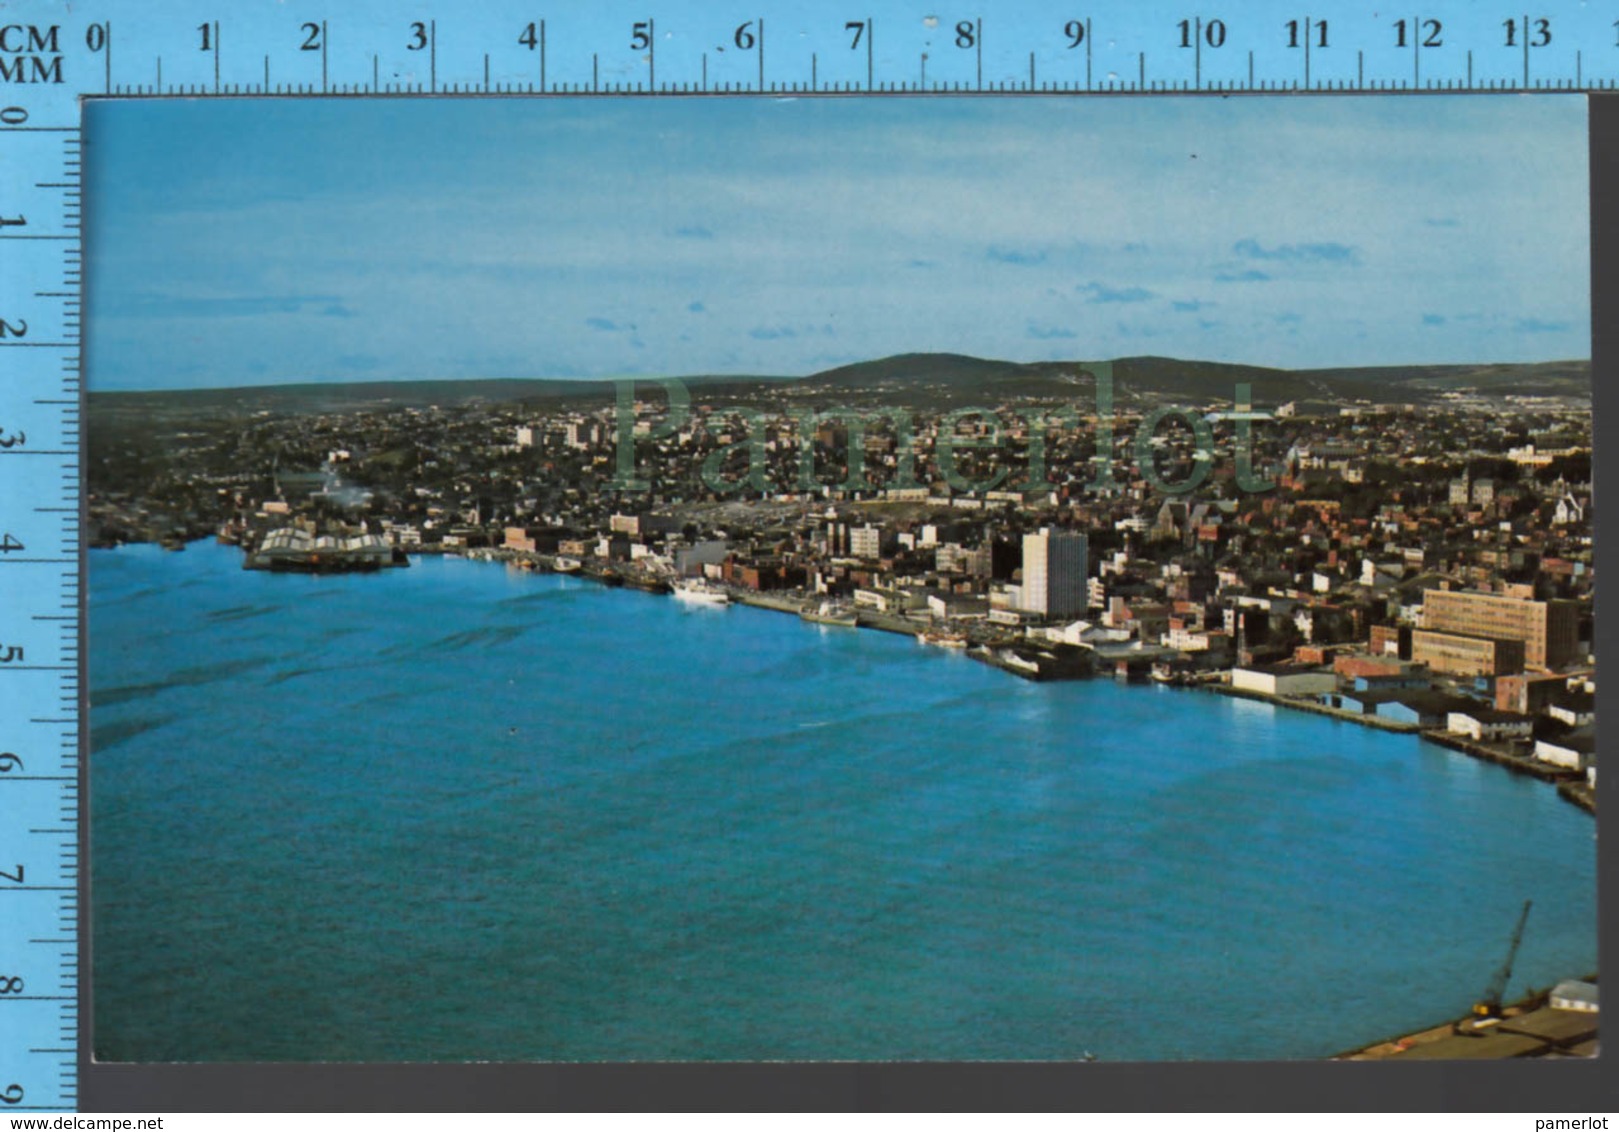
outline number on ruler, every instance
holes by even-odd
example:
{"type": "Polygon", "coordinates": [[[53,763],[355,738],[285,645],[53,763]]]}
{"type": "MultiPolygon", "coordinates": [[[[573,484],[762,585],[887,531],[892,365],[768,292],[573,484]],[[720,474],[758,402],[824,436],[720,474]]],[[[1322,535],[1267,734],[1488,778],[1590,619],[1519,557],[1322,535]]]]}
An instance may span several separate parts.
{"type": "Polygon", "coordinates": [[[19,995],[23,993],[24,987],[24,980],[17,976],[0,976],[0,995],[19,995]]]}
{"type": "Polygon", "coordinates": [[[16,865],[16,873],[12,874],[0,869],[0,878],[13,883],[20,884],[24,883],[24,865],[20,863],[16,865]]]}
{"type": "MultiPolygon", "coordinates": [[[[845,25],[845,30],[854,34],[850,46],[851,50],[858,49],[863,33],[867,30],[868,24],[863,21],[847,21],[845,25]]],[[[1616,21],[1616,27],[1619,27],[1619,21],[1616,21]]]]}
{"type": "Polygon", "coordinates": [[[13,1083],[0,1093],[0,1103],[11,1105],[19,1104],[23,1100],[25,1093],[22,1085],[13,1083]]]}
{"type": "Polygon", "coordinates": [[[12,752],[0,752],[0,773],[8,773],[12,771],[25,769],[21,758],[12,752]]]}
{"type": "Polygon", "coordinates": [[[429,41],[427,25],[420,21],[411,23],[410,28],[411,41],[407,44],[407,50],[418,51],[427,47],[429,41]]]}
{"type": "MultiPolygon", "coordinates": [[[[1443,47],[1441,20],[1433,19],[1415,21],[1413,30],[1419,38],[1419,46],[1424,48],[1443,47]]],[[[1407,38],[1407,20],[1396,20],[1397,46],[1402,48],[1410,45],[1407,38]]]]}
{"type": "Polygon", "coordinates": [[[321,49],[319,24],[305,22],[302,27],[305,37],[300,49],[304,51],[317,51],[321,49]]]}
{"type": "Polygon", "coordinates": [[[24,444],[26,441],[26,435],[23,431],[19,430],[15,436],[7,436],[0,432],[0,449],[10,449],[15,446],[24,444]]]}
{"type": "MultiPolygon", "coordinates": [[[[1226,27],[1221,19],[1212,19],[1202,26],[1202,39],[1211,48],[1222,47],[1226,39],[1226,27]]],[[[1195,25],[1193,20],[1182,20],[1179,24],[1182,48],[1190,48],[1194,46],[1195,25]]]]}
{"type": "Polygon", "coordinates": [[[957,23],[955,28],[956,36],[955,41],[957,48],[972,48],[976,42],[974,21],[963,21],[957,23]]]}
{"type": "Polygon", "coordinates": [[[201,37],[199,51],[206,52],[212,50],[211,41],[211,25],[205,22],[197,27],[201,37]]]}
{"type": "Polygon", "coordinates": [[[1085,36],[1085,26],[1082,20],[1072,20],[1064,25],[1064,33],[1068,38],[1067,48],[1072,49],[1082,46],[1085,36]]]}
{"type": "Polygon", "coordinates": [[[651,46],[652,41],[650,21],[642,21],[632,24],[632,37],[631,44],[632,50],[645,51],[651,46]]]}
{"type": "Polygon", "coordinates": [[[12,126],[20,126],[26,123],[28,119],[28,112],[24,107],[12,106],[0,110],[0,124],[12,126]]]}
{"type": "MultiPolygon", "coordinates": [[[[1309,32],[1315,31],[1317,39],[1316,46],[1320,48],[1328,48],[1328,23],[1324,20],[1311,22],[1304,20],[1304,38],[1308,39],[1309,32]]],[[[1288,32],[1288,48],[1297,48],[1301,46],[1301,21],[1295,20],[1289,20],[1285,26],[1288,32]]]]}
{"type": "Polygon", "coordinates": [[[15,219],[11,219],[0,216],[0,228],[7,226],[26,226],[26,217],[20,216],[15,219]]]}
{"type": "Polygon", "coordinates": [[[518,38],[518,42],[532,51],[536,49],[539,41],[537,24],[532,22],[527,25],[522,33],[518,38]]]}
{"type": "Polygon", "coordinates": [[[733,40],[736,46],[742,50],[752,50],[756,44],[756,38],[751,30],[753,21],[747,21],[735,29],[733,40]]]}
{"type": "Polygon", "coordinates": [[[8,532],[0,537],[0,553],[8,553],[25,549],[24,544],[19,541],[11,534],[8,532]]]}
{"type": "Polygon", "coordinates": [[[0,317],[0,338],[10,337],[26,338],[28,326],[26,321],[19,319],[16,324],[13,324],[0,317]]]}
{"type": "Polygon", "coordinates": [[[0,664],[10,663],[14,661],[19,661],[24,659],[24,651],[22,646],[0,646],[0,664]]]}
{"type": "Polygon", "coordinates": [[[99,53],[105,48],[107,33],[106,24],[95,23],[90,25],[86,31],[86,47],[93,53],[99,53]]]}
{"type": "MultiPolygon", "coordinates": [[[[1528,47],[1543,47],[1549,45],[1552,39],[1549,19],[1541,18],[1530,21],[1526,18],[1524,22],[1528,47]]],[[[1516,47],[1516,34],[1519,24],[1518,20],[1508,19],[1503,22],[1505,30],[1505,47],[1516,47]]]]}

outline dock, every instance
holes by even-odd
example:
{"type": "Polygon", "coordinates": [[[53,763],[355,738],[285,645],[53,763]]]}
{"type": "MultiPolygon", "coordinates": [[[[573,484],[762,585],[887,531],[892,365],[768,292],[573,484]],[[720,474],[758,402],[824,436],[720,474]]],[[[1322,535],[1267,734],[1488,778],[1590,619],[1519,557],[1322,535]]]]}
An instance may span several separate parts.
{"type": "MultiPolygon", "coordinates": [[[[1527,1058],[1587,1058],[1599,1055],[1599,1013],[1551,1008],[1548,993],[1543,991],[1504,1007],[1501,1018],[1480,1023],[1472,1018],[1463,1018],[1336,1055],[1332,1060],[1371,1061],[1495,1060],[1527,1058]]],[[[1587,981],[1597,981],[1593,974],[1587,981]]]]}
{"type": "Polygon", "coordinates": [[[1275,706],[1317,714],[1345,722],[1396,733],[1417,734],[1420,730],[1420,725],[1390,720],[1331,707],[1312,700],[1272,695],[1247,689],[1238,689],[1223,683],[1205,682],[1195,685],[1216,694],[1271,704],[1275,706]]]}
{"type": "Polygon", "coordinates": [[[1512,771],[1549,782],[1561,783],[1583,779],[1581,772],[1546,764],[1530,757],[1513,754],[1488,745],[1472,741],[1463,736],[1437,729],[1429,729],[1422,732],[1422,738],[1434,743],[1504,767],[1512,771]]]}

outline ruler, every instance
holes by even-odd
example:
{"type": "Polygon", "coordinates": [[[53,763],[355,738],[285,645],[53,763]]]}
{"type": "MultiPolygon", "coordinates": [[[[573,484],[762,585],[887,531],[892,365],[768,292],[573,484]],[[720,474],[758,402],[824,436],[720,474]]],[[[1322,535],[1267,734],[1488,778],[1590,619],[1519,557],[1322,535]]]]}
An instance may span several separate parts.
{"type": "Polygon", "coordinates": [[[0,502],[0,796],[0,1112],[75,1108],[78,1069],[80,754],[79,356],[81,268],[80,211],[80,140],[75,92],[67,80],[64,47],[68,31],[55,8],[42,8],[32,20],[11,9],[0,20],[0,502]]]}
{"type": "Polygon", "coordinates": [[[1619,6],[1571,1],[1438,0],[1393,7],[1311,0],[1226,3],[1219,0],[1026,0],[989,6],[961,0],[940,6],[860,0],[840,6],[794,0],[739,0],[727,6],[655,0],[589,6],[513,0],[488,5],[333,3],[322,0],[250,0],[246,3],[13,0],[0,13],[0,595],[0,973],[0,1112],[74,1108],[80,1064],[80,859],[86,758],[81,751],[80,347],[81,337],[81,99],[99,97],[518,97],[838,95],[1163,95],[1193,92],[1532,92],[1613,90],[1619,82],[1619,6]]]}

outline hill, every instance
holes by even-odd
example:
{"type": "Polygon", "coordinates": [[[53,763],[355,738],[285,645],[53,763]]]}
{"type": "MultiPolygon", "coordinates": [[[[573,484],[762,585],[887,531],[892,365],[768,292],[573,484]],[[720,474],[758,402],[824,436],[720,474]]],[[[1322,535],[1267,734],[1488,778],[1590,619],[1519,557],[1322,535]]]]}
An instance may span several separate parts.
{"type": "MultiPolygon", "coordinates": [[[[1482,396],[1535,395],[1589,400],[1591,389],[1591,363],[1581,360],[1529,363],[1287,370],[1236,364],[1139,355],[1112,361],[1116,400],[1122,405],[1161,402],[1203,404],[1230,401],[1239,382],[1250,385],[1258,406],[1301,400],[1314,403],[1435,403],[1445,394],[1470,393],[1482,396]]],[[[810,404],[888,404],[910,408],[944,408],[1025,400],[1090,400],[1094,381],[1079,361],[1021,363],[942,353],[900,355],[837,367],[801,377],[700,375],[680,378],[697,401],[718,404],[726,401],[810,404]]],[[[313,383],[189,390],[89,393],[93,411],[146,417],[198,413],[323,413],[485,403],[593,407],[611,402],[616,390],[605,380],[472,379],[325,384],[313,383]]]]}

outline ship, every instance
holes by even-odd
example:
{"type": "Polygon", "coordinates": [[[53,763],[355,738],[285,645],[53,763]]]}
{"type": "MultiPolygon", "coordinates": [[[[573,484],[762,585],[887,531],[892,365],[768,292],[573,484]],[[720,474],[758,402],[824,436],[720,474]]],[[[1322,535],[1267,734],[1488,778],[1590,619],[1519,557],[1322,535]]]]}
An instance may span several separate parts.
{"type": "Polygon", "coordinates": [[[643,572],[627,572],[624,576],[624,583],[626,587],[656,594],[670,593],[670,583],[664,578],[657,575],[643,572]]]}
{"type": "Polygon", "coordinates": [[[925,631],[917,634],[917,640],[923,644],[956,649],[965,649],[968,644],[968,639],[964,634],[944,631],[925,631]]]}
{"type": "Polygon", "coordinates": [[[316,536],[301,528],[281,528],[267,532],[256,548],[244,556],[244,569],[288,573],[312,573],[317,574],[367,572],[408,565],[408,559],[400,550],[389,545],[381,536],[374,534],[316,536]]]}
{"type": "Polygon", "coordinates": [[[672,586],[672,594],[678,600],[692,605],[723,606],[730,604],[730,597],[725,591],[708,583],[700,578],[675,582],[672,586]]]}
{"type": "Polygon", "coordinates": [[[804,620],[811,623],[844,627],[857,627],[858,622],[857,614],[851,609],[841,607],[830,602],[822,602],[818,606],[806,605],[800,609],[799,616],[804,620]]]}
{"type": "Polygon", "coordinates": [[[580,572],[583,562],[575,558],[565,557],[557,557],[553,563],[553,570],[558,573],[568,574],[580,572]]]}

